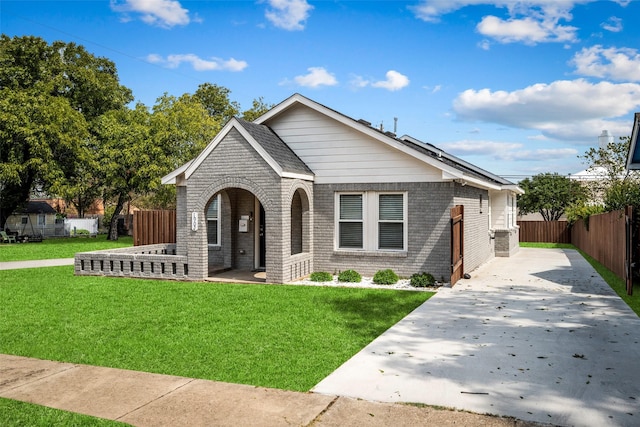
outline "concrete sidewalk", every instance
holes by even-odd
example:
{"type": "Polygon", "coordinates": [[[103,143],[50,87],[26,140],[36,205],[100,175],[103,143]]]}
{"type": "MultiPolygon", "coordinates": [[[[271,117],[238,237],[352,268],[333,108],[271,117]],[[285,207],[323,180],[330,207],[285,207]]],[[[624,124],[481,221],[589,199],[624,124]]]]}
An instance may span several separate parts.
{"type": "Polygon", "coordinates": [[[314,392],[387,402],[418,402],[560,425],[583,426],[640,426],[640,319],[611,289],[576,250],[522,248],[514,257],[493,259],[473,272],[471,280],[462,280],[452,288],[440,290],[437,294],[374,341],[314,388],[314,392]]]}
{"type": "Polygon", "coordinates": [[[37,260],[22,261],[18,261],[0,262],[0,270],[22,269],[27,268],[49,267],[58,266],[74,265],[74,258],[61,258],[57,259],[37,260]]]}
{"type": "Polygon", "coordinates": [[[432,408],[371,402],[349,398],[310,393],[303,393],[164,375],[41,360],[0,354],[0,397],[8,398],[127,423],[137,426],[319,426],[451,426],[522,427],[534,425],[512,419],[432,408]]]}

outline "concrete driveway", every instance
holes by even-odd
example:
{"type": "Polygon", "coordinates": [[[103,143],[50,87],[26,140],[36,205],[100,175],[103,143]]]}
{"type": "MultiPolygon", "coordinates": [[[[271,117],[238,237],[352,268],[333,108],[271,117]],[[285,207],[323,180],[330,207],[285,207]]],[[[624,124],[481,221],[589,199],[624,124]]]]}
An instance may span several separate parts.
{"type": "Polygon", "coordinates": [[[561,425],[584,426],[640,426],[640,319],[608,286],[578,252],[573,250],[521,248],[520,252],[510,258],[497,258],[476,269],[469,280],[462,280],[452,288],[445,288],[357,354],[314,388],[313,392],[387,402],[413,402],[516,417],[525,420],[561,425]]]}

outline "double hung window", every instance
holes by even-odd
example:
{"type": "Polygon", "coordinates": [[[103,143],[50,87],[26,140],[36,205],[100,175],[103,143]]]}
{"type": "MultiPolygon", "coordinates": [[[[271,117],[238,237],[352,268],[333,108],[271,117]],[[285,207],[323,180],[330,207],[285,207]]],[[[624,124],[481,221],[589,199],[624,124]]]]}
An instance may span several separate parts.
{"type": "Polygon", "coordinates": [[[341,250],[396,251],[405,251],[407,246],[407,198],[406,193],[397,193],[375,192],[370,191],[359,193],[336,193],[336,249],[341,250]]]}
{"type": "Polygon", "coordinates": [[[206,213],[207,227],[207,239],[209,245],[220,245],[220,196],[218,193],[212,200],[208,208],[206,213]]]}
{"type": "Polygon", "coordinates": [[[364,244],[363,227],[364,223],[363,212],[363,204],[364,194],[339,194],[339,248],[360,249],[364,248],[364,244]]]}

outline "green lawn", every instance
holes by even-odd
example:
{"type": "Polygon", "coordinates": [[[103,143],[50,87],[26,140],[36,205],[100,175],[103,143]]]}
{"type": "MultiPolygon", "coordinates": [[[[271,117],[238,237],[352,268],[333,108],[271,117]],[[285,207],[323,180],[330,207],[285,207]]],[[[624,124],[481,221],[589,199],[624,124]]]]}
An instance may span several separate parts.
{"type": "Polygon", "coordinates": [[[631,296],[627,295],[625,281],[617,276],[610,270],[601,264],[593,258],[584,252],[578,249],[573,244],[545,243],[520,242],[520,247],[551,248],[576,249],[585,258],[609,285],[620,297],[639,317],[640,315],[640,297],[637,283],[634,283],[634,295],[631,296]]]}
{"type": "Polygon", "coordinates": [[[94,238],[88,237],[58,238],[50,239],[46,239],[38,243],[24,243],[0,244],[0,262],[7,261],[35,260],[42,259],[67,258],[73,258],[75,253],[132,246],[133,244],[132,237],[128,236],[121,237],[116,241],[110,241],[106,240],[106,235],[100,235],[94,238]]]}
{"type": "Polygon", "coordinates": [[[130,426],[127,424],[93,417],[18,401],[8,399],[0,398],[0,415],[3,427],[49,427],[54,426],[77,427],[117,427],[130,426]]]}
{"type": "Polygon", "coordinates": [[[238,285],[79,276],[73,276],[73,267],[64,267],[0,271],[0,353],[77,363],[105,366],[301,391],[307,391],[370,342],[430,297],[433,293],[355,288],[339,288],[272,285],[238,285]]]}

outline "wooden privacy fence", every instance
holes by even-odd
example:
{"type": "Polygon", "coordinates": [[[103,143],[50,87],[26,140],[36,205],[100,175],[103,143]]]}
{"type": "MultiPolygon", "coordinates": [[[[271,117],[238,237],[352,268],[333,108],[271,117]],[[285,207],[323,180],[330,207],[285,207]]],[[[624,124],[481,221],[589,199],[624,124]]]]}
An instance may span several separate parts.
{"type": "Polygon", "coordinates": [[[520,241],[525,242],[538,242],[561,243],[571,243],[571,229],[567,221],[518,221],[520,241]]]}
{"type": "Polygon", "coordinates": [[[176,210],[154,210],[152,211],[135,211],[133,218],[133,234],[134,246],[148,245],[164,243],[176,243],[176,210]]]}
{"type": "Polygon", "coordinates": [[[572,226],[572,243],[577,247],[595,259],[610,270],[617,276],[621,278],[626,279],[627,274],[625,269],[627,248],[625,211],[614,211],[601,214],[589,216],[588,221],[583,220],[579,220],[572,226]]]}

